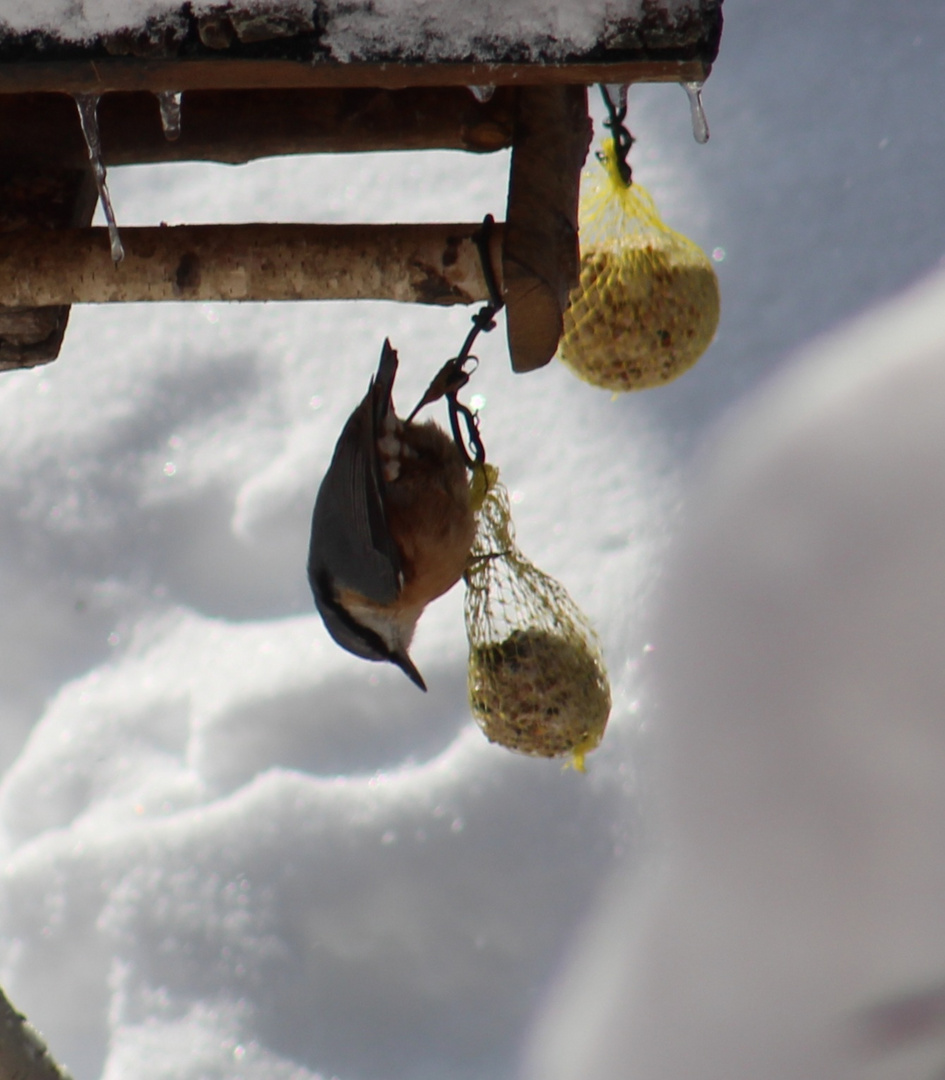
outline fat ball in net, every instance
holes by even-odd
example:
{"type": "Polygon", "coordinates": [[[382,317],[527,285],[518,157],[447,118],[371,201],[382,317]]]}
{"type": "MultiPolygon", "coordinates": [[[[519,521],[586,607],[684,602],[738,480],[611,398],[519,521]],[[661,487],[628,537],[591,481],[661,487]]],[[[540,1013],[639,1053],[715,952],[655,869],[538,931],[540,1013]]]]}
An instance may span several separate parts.
{"type": "Polygon", "coordinates": [[[474,501],[479,503],[476,534],[466,575],[465,618],[469,647],[468,687],[472,714],[489,740],[525,754],[550,758],[569,755],[576,768],[583,771],[585,754],[599,745],[611,710],[611,693],[596,633],[563,587],[524,557],[515,544],[509,497],[493,466],[485,466],[474,479],[474,501]]]}
{"type": "Polygon", "coordinates": [[[583,175],[579,219],[581,253],[579,283],[570,295],[558,357],[584,381],[614,391],[640,390],[665,384],[688,370],[709,346],[717,328],[720,311],[719,286],[711,261],[696,244],[664,223],[647,191],[639,184],[622,180],[612,139],[604,142],[600,162],[583,175]]]}

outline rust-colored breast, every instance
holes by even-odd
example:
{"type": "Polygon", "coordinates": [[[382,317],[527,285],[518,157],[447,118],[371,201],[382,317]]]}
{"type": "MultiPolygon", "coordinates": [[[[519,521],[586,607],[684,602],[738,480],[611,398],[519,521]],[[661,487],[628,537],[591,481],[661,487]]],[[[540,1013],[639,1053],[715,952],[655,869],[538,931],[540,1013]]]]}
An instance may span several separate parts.
{"type": "Polygon", "coordinates": [[[469,486],[466,468],[451,438],[432,422],[406,425],[400,434],[402,447],[398,477],[385,486],[389,528],[401,555],[405,584],[398,604],[406,607],[422,607],[451,588],[463,574],[475,531],[474,517],[470,505],[469,486]]]}

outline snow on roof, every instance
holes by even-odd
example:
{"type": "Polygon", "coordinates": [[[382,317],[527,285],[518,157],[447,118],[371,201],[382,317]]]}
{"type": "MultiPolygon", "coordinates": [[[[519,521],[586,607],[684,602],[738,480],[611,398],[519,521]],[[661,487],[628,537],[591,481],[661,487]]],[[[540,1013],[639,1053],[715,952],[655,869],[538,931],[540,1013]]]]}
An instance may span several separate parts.
{"type": "Polygon", "coordinates": [[[70,45],[104,44],[108,52],[166,51],[173,55],[188,46],[222,49],[237,41],[242,45],[283,38],[309,37],[313,55],[340,61],[393,59],[418,60],[554,60],[605,49],[638,50],[690,47],[705,39],[705,26],[717,24],[722,0],[558,0],[479,0],[318,0],[315,4],[289,0],[241,0],[236,6],[197,0],[185,6],[178,0],[0,0],[0,44],[8,57],[70,45]]]}

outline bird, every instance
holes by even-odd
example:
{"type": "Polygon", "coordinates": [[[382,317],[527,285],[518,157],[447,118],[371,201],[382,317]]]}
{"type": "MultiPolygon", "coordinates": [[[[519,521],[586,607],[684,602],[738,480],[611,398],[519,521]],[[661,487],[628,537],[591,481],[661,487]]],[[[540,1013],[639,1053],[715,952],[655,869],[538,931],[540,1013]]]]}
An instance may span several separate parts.
{"type": "MultiPolygon", "coordinates": [[[[341,647],[364,659],[394,663],[424,692],[427,686],[408,653],[418,620],[427,605],[455,585],[464,573],[476,530],[466,460],[455,440],[433,421],[414,422],[415,413],[432,398],[430,391],[407,419],[398,418],[391,398],[399,361],[397,353],[385,339],[378,367],[365,395],[344,426],[315,500],[308,563],[308,576],[316,606],[330,635],[341,647]]],[[[459,386],[468,377],[458,373],[459,386]]]]}

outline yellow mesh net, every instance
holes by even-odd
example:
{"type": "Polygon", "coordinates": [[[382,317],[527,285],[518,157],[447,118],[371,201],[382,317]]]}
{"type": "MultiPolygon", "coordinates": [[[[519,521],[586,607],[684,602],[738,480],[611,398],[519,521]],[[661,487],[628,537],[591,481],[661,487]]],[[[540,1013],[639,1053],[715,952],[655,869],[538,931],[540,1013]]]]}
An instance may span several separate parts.
{"type": "Polygon", "coordinates": [[[523,753],[545,757],[571,756],[572,765],[584,772],[584,756],[600,743],[611,709],[611,693],[596,634],[563,587],[528,561],[515,545],[509,498],[494,466],[485,466],[474,478],[473,504],[479,503],[477,531],[466,574],[465,619],[470,648],[468,682],[472,714],[490,741],[523,753]]]}
{"type": "Polygon", "coordinates": [[[566,309],[559,357],[584,381],[615,391],[646,389],[669,382],[690,368],[711,343],[718,325],[720,306],[718,282],[710,260],[696,244],[667,226],[661,219],[649,194],[637,182],[627,186],[619,176],[613,140],[606,140],[602,149],[602,164],[584,173],[579,216],[581,251],[580,278],[566,309]]]}

